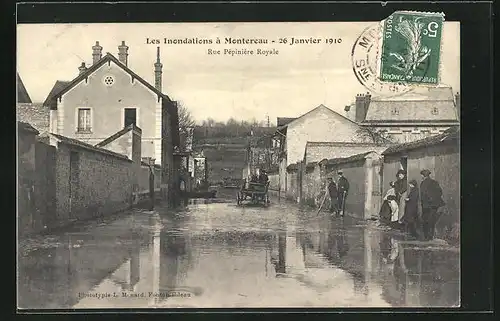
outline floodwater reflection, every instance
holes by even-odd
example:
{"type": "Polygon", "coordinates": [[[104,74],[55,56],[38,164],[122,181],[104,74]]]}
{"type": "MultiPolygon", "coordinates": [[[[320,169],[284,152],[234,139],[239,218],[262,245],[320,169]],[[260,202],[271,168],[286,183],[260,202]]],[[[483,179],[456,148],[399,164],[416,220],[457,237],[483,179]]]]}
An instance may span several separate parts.
{"type": "Polygon", "coordinates": [[[236,207],[233,203],[189,203],[185,210],[174,213],[159,209],[154,212],[136,212],[100,226],[94,226],[77,233],[62,234],[59,246],[35,251],[19,259],[19,308],[111,308],[158,307],[328,307],[453,306],[459,303],[459,288],[458,253],[442,248],[431,250],[407,243],[402,236],[377,229],[349,218],[332,218],[301,210],[286,204],[274,204],[266,210],[236,207]]]}

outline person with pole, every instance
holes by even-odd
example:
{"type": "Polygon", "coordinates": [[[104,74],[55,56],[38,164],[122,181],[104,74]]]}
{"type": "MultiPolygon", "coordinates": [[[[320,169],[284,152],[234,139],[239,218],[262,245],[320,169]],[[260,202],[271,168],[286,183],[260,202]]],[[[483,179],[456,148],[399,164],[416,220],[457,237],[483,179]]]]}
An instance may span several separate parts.
{"type": "Polygon", "coordinates": [[[330,199],[330,212],[335,214],[333,215],[338,216],[339,212],[338,205],[338,193],[337,186],[333,180],[333,178],[329,177],[328,180],[328,187],[327,185],[328,192],[330,199]]]}
{"type": "Polygon", "coordinates": [[[340,211],[340,216],[344,217],[345,211],[345,200],[346,200],[349,189],[349,184],[348,180],[344,177],[343,173],[340,169],[337,173],[339,177],[338,180],[337,184],[338,190],[338,204],[340,211]]]}

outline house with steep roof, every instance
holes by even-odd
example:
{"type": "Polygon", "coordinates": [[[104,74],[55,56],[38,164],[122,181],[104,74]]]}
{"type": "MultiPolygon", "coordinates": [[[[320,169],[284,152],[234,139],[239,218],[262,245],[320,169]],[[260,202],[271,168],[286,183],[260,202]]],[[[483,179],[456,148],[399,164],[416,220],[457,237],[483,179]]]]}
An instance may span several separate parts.
{"type": "MultiPolygon", "coordinates": [[[[274,136],[278,143],[280,149],[279,158],[279,171],[281,191],[285,192],[290,184],[286,175],[287,167],[295,163],[303,161],[306,146],[308,142],[326,142],[349,143],[364,143],[369,141],[360,136],[358,131],[360,127],[357,123],[321,104],[308,112],[296,118],[277,118],[278,127],[274,136]]],[[[324,157],[321,157],[318,161],[324,157]]]]}
{"type": "Polygon", "coordinates": [[[17,79],[16,77],[17,93],[17,103],[32,103],[32,101],[21,78],[19,74],[20,73],[16,73],[17,79]]]}
{"type": "Polygon", "coordinates": [[[459,125],[460,111],[460,94],[454,94],[451,87],[433,87],[428,88],[419,88],[399,96],[387,98],[381,97],[373,97],[369,94],[357,94],[354,104],[345,107],[345,115],[357,123],[368,132],[376,132],[384,136],[390,137],[393,141],[401,143],[408,142],[443,133],[448,128],[459,125]]]}
{"type": "Polygon", "coordinates": [[[103,47],[97,42],[92,48],[92,63],[89,67],[84,63],[78,68],[79,74],[71,81],[56,81],[43,105],[50,110],[50,132],[82,141],[92,145],[97,145],[131,124],[142,129],[142,157],[155,159],[156,164],[173,164],[172,154],[175,148],[179,146],[179,132],[177,104],[167,95],[162,92],[162,64],[160,60],[160,50],[158,46],[156,61],[154,65],[154,76],[155,82],[154,86],[130,69],[128,65],[128,47],[124,41],[118,47],[118,58],[108,52],[103,57],[102,53],[103,47]]]}

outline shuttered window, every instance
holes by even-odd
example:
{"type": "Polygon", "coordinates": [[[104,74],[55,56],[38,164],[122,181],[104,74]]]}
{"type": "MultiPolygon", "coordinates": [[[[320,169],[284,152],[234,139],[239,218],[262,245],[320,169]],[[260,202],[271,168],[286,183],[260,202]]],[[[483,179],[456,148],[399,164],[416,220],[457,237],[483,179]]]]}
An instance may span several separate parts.
{"type": "Polygon", "coordinates": [[[89,108],[79,108],[78,111],[78,122],[77,131],[80,132],[89,132],[92,130],[91,125],[91,109],[89,108]]]}

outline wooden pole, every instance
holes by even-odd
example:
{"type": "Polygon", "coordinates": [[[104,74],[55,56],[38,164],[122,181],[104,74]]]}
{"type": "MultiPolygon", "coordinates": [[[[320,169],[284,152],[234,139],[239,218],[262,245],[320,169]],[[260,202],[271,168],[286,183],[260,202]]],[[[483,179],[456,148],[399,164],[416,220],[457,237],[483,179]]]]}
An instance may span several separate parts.
{"type": "Polygon", "coordinates": [[[326,200],[327,195],[328,195],[326,191],[325,192],[325,196],[324,196],[319,208],[317,214],[319,214],[326,200]]]}

